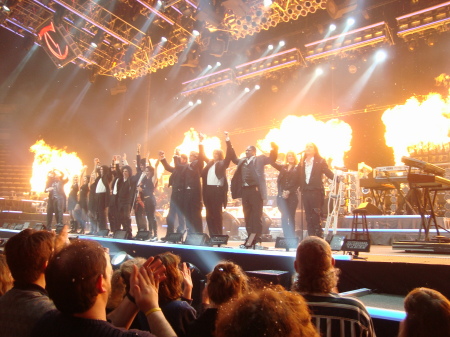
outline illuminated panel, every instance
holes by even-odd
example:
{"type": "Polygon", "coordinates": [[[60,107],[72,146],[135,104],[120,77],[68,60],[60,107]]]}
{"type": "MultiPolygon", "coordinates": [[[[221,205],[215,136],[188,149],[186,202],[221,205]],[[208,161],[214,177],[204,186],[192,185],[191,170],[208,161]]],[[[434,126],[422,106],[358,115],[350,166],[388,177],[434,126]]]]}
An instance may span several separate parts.
{"type": "Polygon", "coordinates": [[[310,43],[305,45],[306,51],[305,59],[309,61],[313,61],[335,55],[345,51],[360,49],[368,46],[372,46],[389,41],[388,36],[388,29],[385,22],[381,22],[357,29],[321,40],[310,43]]]}
{"type": "Polygon", "coordinates": [[[301,55],[298,49],[294,48],[289,50],[278,53],[271,55],[252,61],[236,66],[236,79],[241,80],[261,75],[270,72],[284,68],[300,64],[301,55]]]}
{"type": "Polygon", "coordinates": [[[184,91],[181,93],[184,95],[190,94],[197,91],[206,89],[210,89],[218,86],[233,82],[234,74],[232,69],[228,68],[220,71],[202,76],[182,83],[182,84],[186,86],[184,91]]]}
{"type": "Polygon", "coordinates": [[[396,18],[398,26],[398,36],[404,39],[408,39],[412,35],[436,29],[445,26],[450,23],[450,2],[447,2],[431,7],[396,18]]]}
{"type": "Polygon", "coordinates": [[[56,25],[50,20],[45,22],[37,29],[38,33],[38,40],[43,48],[57,67],[62,67],[78,57],[81,53],[69,34],[62,25],[56,25]]]}

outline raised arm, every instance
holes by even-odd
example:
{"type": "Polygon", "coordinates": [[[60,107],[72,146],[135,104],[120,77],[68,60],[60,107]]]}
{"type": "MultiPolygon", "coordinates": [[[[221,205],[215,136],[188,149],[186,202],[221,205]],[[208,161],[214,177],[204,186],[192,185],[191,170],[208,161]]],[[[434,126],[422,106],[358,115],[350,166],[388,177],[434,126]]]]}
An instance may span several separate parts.
{"type": "Polygon", "coordinates": [[[175,169],[174,167],[170,166],[165,157],[165,155],[164,151],[160,151],[159,154],[161,164],[164,166],[165,170],[172,173],[175,169]]]}
{"type": "Polygon", "coordinates": [[[228,156],[230,161],[231,161],[237,165],[239,160],[238,159],[235,152],[234,148],[232,146],[229,136],[228,132],[225,132],[226,137],[227,149],[227,156],[228,156]]]}

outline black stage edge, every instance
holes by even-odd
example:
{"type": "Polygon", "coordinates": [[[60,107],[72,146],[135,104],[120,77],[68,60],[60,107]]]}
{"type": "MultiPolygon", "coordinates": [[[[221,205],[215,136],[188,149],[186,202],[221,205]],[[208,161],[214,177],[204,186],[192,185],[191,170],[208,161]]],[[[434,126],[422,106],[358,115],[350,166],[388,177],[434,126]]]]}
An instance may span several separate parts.
{"type": "Polygon", "coordinates": [[[408,252],[418,252],[431,253],[446,254],[450,254],[450,242],[446,242],[414,241],[399,241],[397,242],[393,242],[392,247],[395,250],[402,250],[408,252]]]}
{"type": "MultiPolygon", "coordinates": [[[[348,255],[333,255],[336,259],[336,265],[341,271],[339,286],[339,290],[343,292],[361,288],[369,288],[376,292],[397,295],[405,295],[414,288],[423,286],[433,288],[450,298],[450,288],[447,283],[450,278],[450,266],[446,265],[396,262],[378,262],[355,260],[350,260],[348,255]]],[[[124,251],[133,256],[147,257],[168,251],[172,252],[181,256],[182,260],[194,264],[205,276],[220,260],[229,260],[239,264],[245,271],[264,270],[277,270],[289,272],[290,276],[294,276],[294,269],[295,251],[260,250],[218,247],[194,246],[179,244],[159,243],[144,241],[123,240],[90,236],[78,236],[82,238],[93,239],[110,249],[111,254],[120,251],[124,251]]],[[[0,229],[0,238],[9,238],[20,231],[0,229]]]]}

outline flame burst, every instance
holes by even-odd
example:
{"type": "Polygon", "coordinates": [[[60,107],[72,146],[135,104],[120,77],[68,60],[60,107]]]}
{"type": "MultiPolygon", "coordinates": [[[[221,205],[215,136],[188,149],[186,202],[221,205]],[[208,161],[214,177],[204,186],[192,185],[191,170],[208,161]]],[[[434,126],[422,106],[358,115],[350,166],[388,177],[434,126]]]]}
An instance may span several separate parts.
{"type": "Polygon", "coordinates": [[[59,170],[64,173],[65,177],[69,178],[69,182],[65,186],[66,195],[69,193],[73,175],[79,175],[83,168],[82,162],[75,152],[69,153],[63,150],[52,147],[46,144],[44,140],[40,140],[30,147],[30,151],[34,153],[34,160],[33,164],[32,177],[30,180],[31,190],[37,193],[44,193],[48,172],[54,169],[59,170]]]}
{"type": "Polygon", "coordinates": [[[351,149],[352,130],[350,126],[346,123],[337,119],[333,119],[326,122],[318,121],[311,115],[298,117],[290,115],[286,117],[282,122],[279,128],[271,129],[264,139],[258,141],[258,147],[266,152],[270,151],[270,143],[275,142],[279,147],[279,152],[284,153],[291,151],[298,153],[304,149],[306,144],[312,142],[318,146],[321,156],[327,159],[331,159],[331,165],[340,167],[344,166],[344,154],[351,149]]]}
{"type": "MultiPolygon", "coordinates": [[[[190,130],[184,133],[185,137],[181,145],[177,146],[180,151],[180,153],[188,155],[192,151],[199,152],[199,139],[198,132],[191,128],[190,130]]],[[[221,143],[219,138],[215,137],[209,137],[205,136],[203,142],[205,153],[208,158],[212,158],[214,149],[221,149],[221,143]]]]}
{"type": "Polygon", "coordinates": [[[431,93],[421,103],[415,96],[408,99],[404,105],[399,105],[384,112],[382,119],[386,127],[385,140],[386,138],[386,145],[392,148],[394,152],[395,165],[401,165],[401,156],[409,156],[408,148],[416,147],[418,148],[427,144],[430,147],[444,144],[450,141],[448,136],[450,125],[450,98],[443,99],[440,94],[431,93]]]}

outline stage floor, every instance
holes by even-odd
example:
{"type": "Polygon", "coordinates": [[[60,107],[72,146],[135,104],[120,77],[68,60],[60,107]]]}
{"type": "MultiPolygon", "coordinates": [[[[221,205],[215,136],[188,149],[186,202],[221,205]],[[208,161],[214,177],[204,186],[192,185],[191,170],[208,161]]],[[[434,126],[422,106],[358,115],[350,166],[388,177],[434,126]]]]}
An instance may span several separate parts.
{"type": "MultiPolygon", "coordinates": [[[[448,254],[425,253],[419,252],[411,253],[413,252],[406,252],[392,249],[392,246],[376,245],[371,245],[370,252],[366,253],[362,252],[358,255],[368,261],[379,262],[395,262],[414,263],[427,264],[450,265],[450,255],[448,254]]],[[[257,251],[271,253],[278,252],[283,255],[291,255],[295,257],[295,250],[291,249],[289,253],[282,249],[275,249],[275,242],[263,242],[261,246],[268,249],[259,250],[257,251]]],[[[244,244],[244,241],[229,241],[227,247],[240,250],[239,246],[244,244]]],[[[343,252],[333,252],[333,256],[337,259],[348,258],[343,252]]]]}

